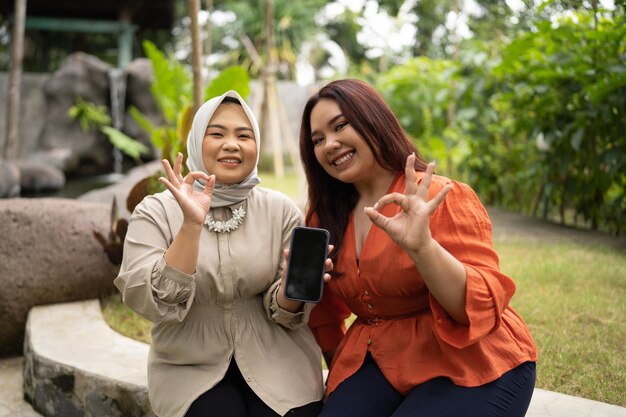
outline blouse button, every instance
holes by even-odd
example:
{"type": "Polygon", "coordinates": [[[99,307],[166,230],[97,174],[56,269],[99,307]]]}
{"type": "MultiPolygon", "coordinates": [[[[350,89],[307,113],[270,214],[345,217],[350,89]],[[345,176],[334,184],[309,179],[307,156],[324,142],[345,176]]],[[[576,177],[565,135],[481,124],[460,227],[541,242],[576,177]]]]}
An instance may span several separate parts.
{"type": "Polygon", "coordinates": [[[369,294],[369,293],[366,289],[364,292],[365,297],[366,296],[370,295],[369,294]]]}
{"type": "Polygon", "coordinates": [[[367,306],[368,309],[372,309],[373,308],[372,304],[368,303],[367,306]]]}
{"type": "Polygon", "coordinates": [[[250,377],[248,377],[246,378],[248,382],[251,382],[252,380],[252,378],[250,377]]]}
{"type": "Polygon", "coordinates": [[[368,340],[367,344],[370,345],[371,345],[371,338],[368,338],[368,340]]]}

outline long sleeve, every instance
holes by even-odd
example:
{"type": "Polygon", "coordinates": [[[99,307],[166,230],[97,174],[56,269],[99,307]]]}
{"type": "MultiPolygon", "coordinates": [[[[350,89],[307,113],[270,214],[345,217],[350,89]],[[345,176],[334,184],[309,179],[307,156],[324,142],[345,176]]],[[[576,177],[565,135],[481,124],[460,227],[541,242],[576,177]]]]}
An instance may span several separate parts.
{"type": "Polygon", "coordinates": [[[125,304],[142,316],[155,323],[184,320],[193,301],[195,290],[195,277],[184,273],[166,265],[163,257],[173,238],[171,231],[176,225],[171,224],[172,220],[162,201],[153,196],[148,196],[137,206],[130,219],[129,226],[124,245],[124,255],[119,275],[113,282],[121,293],[125,304]]]}
{"type": "Polygon", "coordinates": [[[269,318],[276,323],[286,328],[293,330],[305,325],[309,319],[310,313],[314,306],[314,304],[308,303],[304,303],[302,309],[297,312],[292,312],[281,308],[277,301],[277,295],[280,285],[280,279],[274,283],[266,293],[264,297],[264,305],[269,318]]]}
{"type": "Polygon", "coordinates": [[[430,295],[430,303],[435,322],[434,331],[443,341],[457,348],[467,347],[499,328],[502,315],[515,291],[514,281],[499,271],[499,261],[492,243],[492,228],[487,213],[472,189],[463,183],[455,182],[453,188],[431,218],[431,230],[434,238],[457,259],[464,265],[466,272],[466,310],[469,320],[469,326],[455,322],[434,298],[430,295]]]}

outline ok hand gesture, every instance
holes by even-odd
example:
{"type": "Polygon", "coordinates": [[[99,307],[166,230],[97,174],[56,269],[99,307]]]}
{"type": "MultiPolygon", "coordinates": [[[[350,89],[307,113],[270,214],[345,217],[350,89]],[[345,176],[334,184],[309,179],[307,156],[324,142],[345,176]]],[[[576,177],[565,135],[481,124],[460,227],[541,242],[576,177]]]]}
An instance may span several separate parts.
{"type": "Polygon", "coordinates": [[[185,222],[202,225],[210,209],[213,189],[215,184],[215,176],[198,171],[189,172],[183,179],[180,170],[183,156],[180,152],[177,156],[173,170],[168,160],[162,161],[167,177],[168,178],[160,177],[159,181],[164,184],[176,199],[183,213],[185,222]],[[203,192],[195,191],[193,185],[196,179],[203,179],[206,183],[203,192]]]}
{"type": "Polygon", "coordinates": [[[406,180],[405,194],[397,193],[391,193],[384,196],[372,207],[365,208],[365,212],[373,223],[382,229],[399,245],[407,252],[417,254],[433,242],[429,225],[429,218],[443,200],[452,187],[452,184],[446,184],[431,200],[427,201],[429,188],[431,183],[434,167],[434,162],[428,165],[421,183],[418,186],[414,166],[416,157],[413,153],[407,159],[405,170],[406,180]],[[378,210],[387,205],[393,203],[403,208],[400,212],[391,218],[380,214],[378,210]]]}

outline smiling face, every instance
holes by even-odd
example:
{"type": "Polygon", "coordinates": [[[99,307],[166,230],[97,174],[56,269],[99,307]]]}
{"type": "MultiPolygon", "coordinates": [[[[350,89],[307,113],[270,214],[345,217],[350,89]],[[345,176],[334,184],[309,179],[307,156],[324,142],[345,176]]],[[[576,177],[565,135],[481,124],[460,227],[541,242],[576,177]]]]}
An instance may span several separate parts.
{"type": "Polygon", "coordinates": [[[310,118],[311,130],[311,138],[316,159],[327,173],[338,180],[347,183],[357,184],[370,181],[378,175],[382,169],[375,159],[373,152],[365,141],[351,125],[348,120],[343,114],[339,106],[334,100],[322,99],[312,109],[310,118]]]}
{"type": "Polygon", "coordinates": [[[240,105],[233,103],[221,103],[209,121],[202,144],[202,158],[207,173],[216,175],[216,182],[224,184],[234,184],[242,181],[255,169],[257,153],[256,140],[252,126],[244,110],[240,105]]]}

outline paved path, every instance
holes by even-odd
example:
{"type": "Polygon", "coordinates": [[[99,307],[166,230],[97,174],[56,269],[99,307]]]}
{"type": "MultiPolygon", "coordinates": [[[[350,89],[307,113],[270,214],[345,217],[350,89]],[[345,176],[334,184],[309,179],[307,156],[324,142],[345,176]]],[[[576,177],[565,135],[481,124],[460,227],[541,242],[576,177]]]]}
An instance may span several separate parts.
{"type": "Polygon", "coordinates": [[[0,417],[40,417],[40,414],[36,413],[28,403],[23,400],[22,381],[23,383],[22,372],[23,357],[14,357],[6,358],[0,358],[0,417]]]}

